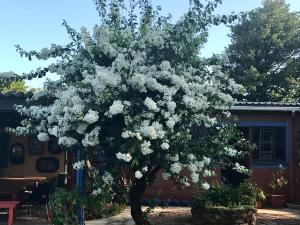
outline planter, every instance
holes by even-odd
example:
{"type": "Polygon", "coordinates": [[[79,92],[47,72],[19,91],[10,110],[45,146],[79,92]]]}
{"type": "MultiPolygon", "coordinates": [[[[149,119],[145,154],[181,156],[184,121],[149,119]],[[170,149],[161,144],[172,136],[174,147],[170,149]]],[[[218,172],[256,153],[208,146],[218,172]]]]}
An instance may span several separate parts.
{"type": "Polygon", "coordinates": [[[257,209],[261,209],[264,208],[264,203],[261,201],[257,201],[256,203],[256,207],[257,209]]]}
{"type": "Polygon", "coordinates": [[[272,208],[283,208],[285,200],[285,195],[270,195],[270,204],[272,208]]]}
{"type": "Polygon", "coordinates": [[[255,214],[257,210],[254,207],[250,206],[242,206],[238,208],[218,207],[198,207],[192,206],[192,211],[193,225],[217,225],[215,224],[222,225],[255,225],[256,223],[256,218],[255,214]]]}

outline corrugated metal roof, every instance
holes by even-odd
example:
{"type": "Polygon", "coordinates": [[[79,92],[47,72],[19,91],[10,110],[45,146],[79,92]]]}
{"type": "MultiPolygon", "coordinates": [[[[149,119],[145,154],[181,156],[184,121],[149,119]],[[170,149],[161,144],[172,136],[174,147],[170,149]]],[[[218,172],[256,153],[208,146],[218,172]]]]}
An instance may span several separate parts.
{"type": "Polygon", "coordinates": [[[231,110],[238,111],[274,111],[293,112],[300,112],[300,103],[296,103],[276,102],[237,102],[231,109],[231,110]]]}
{"type": "Polygon", "coordinates": [[[251,105],[256,106],[280,106],[285,107],[283,106],[290,107],[290,106],[295,107],[300,106],[300,103],[295,103],[279,102],[251,102],[242,101],[238,102],[234,105],[242,105],[253,106],[251,105]]]}

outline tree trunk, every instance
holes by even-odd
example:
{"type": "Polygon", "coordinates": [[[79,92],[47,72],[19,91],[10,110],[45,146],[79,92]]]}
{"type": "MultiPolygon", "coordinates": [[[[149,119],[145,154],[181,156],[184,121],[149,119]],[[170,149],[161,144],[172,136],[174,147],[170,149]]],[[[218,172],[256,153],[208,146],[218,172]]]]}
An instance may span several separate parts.
{"type": "Polygon", "coordinates": [[[137,180],[135,184],[132,186],[129,194],[131,209],[131,215],[136,224],[137,225],[151,225],[149,221],[148,220],[147,215],[144,213],[143,212],[141,206],[141,200],[142,196],[145,191],[147,187],[147,184],[145,179],[139,179],[141,180],[137,180]]]}
{"type": "Polygon", "coordinates": [[[131,207],[131,215],[136,224],[137,225],[151,225],[148,219],[147,214],[142,211],[142,208],[141,199],[148,186],[148,184],[154,182],[156,178],[156,174],[161,168],[162,167],[158,166],[156,168],[151,171],[148,175],[140,179],[136,179],[135,183],[134,184],[131,188],[129,194],[130,203],[131,207]]]}

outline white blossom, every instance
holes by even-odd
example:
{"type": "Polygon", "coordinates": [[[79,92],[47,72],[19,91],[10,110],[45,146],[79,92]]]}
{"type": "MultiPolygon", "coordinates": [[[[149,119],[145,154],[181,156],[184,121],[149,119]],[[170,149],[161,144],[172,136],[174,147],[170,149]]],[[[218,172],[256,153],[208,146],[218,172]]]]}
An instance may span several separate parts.
{"type": "Polygon", "coordinates": [[[168,150],[170,146],[169,145],[168,143],[164,142],[159,146],[164,150],[168,150]]]}
{"type": "Polygon", "coordinates": [[[154,151],[150,148],[151,146],[151,142],[149,141],[144,141],[141,145],[141,151],[143,155],[148,155],[152,153],[154,151]]]}
{"type": "Polygon", "coordinates": [[[176,162],[176,163],[171,164],[170,171],[175,174],[179,174],[182,170],[182,165],[180,163],[176,162]]]}
{"type": "Polygon", "coordinates": [[[205,169],[203,173],[203,176],[206,177],[211,177],[213,174],[211,170],[209,170],[205,169]]]}
{"type": "Polygon", "coordinates": [[[123,112],[124,106],[120,100],[115,100],[111,106],[110,106],[108,111],[107,114],[108,117],[113,117],[114,115],[121,114],[123,112]]]}
{"type": "Polygon", "coordinates": [[[59,145],[62,145],[66,147],[73,147],[73,146],[78,144],[78,141],[75,139],[71,137],[63,136],[59,138],[58,141],[59,145]]]}
{"type": "Polygon", "coordinates": [[[203,158],[203,162],[205,165],[209,165],[211,161],[211,159],[207,157],[204,156],[203,158]]]}
{"type": "Polygon", "coordinates": [[[86,164],[85,160],[80,160],[82,161],[78,161],[73,164],[73,168],[74,170],[78,170],[83,169],[86,164]]]}
{"type": "Polygon", "coordinates": [[[113,177],[110,173],[106,171],[102,176],[102,178],[103,182],[107,185],[112,185],[113,181],[113,177]]]}
{"type": "Polygon", "coordinates": [[[38,140],[42,142],[46,142],[50,140],[49,135],[46,133],[39,133],[37,136],[38,140]]]}
{"type": "Polygon", "coordinates": [[[55,126],[48,128],[48,132],[51,136],[52,134],[53,136],[58,137],[58,126],[55,126]]]}
{"type": "Polygon", "coordinates": [[[141,171],[137,170],[135,173],[135,178],[140,179],[144,176],[143,175],[141,171]]]}
{"type": "Polygon", "coordinates": [[[208,190],[210,187],[210,186],[207,182],[203,182],[205,183],[202,183],[202,187],[204,190],[208,190]]]}
{"type": "Polygon", "coordinates": [[[188,159],[191,161],[195,160],[196,158],[194,154],[188,154],[188,159]]]}
{"type": "Polygon", "coordinates": [[[130,153],[125,153],[127,154],[118,152],[116,155],[117,159],[122,160],[126,162],[130,162],[132,159],[132,155],[131,157],[130,153]]]}
{"type": "Polygon", "coordinates": [[[147,171],[148,173],[148,167],[146,166],[142,168],[142,172],[146,173],[147,171]]]}
{"type": "Polygon", "coordinates": [[[241,165],[237,162],[234,164],[234,167],[232,169],[240,173],[245,173],[245,174],[249,172],[249,171],[245,166],[241,165]]]}
{"type": "Polygon", "coordinates": [[[101,188],[98,188],[94,190],[93,189],[92,194],[93,196],[97,196],[101,194],[102,192],[101,188]]]}
{"type": "Polygon", "coordinates": [[[231,157],[235,157],[238,153],[239,152],[235,149],[229,147],[225,147],[224,150],[225,150],[225,154],[231,157]]]}
{"type": "Polygon", "coordinates": [[[94,111],[90,109],[87,114],[83,117],[83,121],[89,123],[87,124],[92,124],[98,121],[99,117],[99,113],[96,111],[94,111]]]}
{"type": "Polygon", "coordinates": [[[84,147],[92,146],[93,147],[99,144],[99,133],[101,128],[98,126],[96,126],[92,131],[86,134],[85,135],[84,140],[83,138],[82,143],[84,147]]]}
{"type": "Polygon", "coordinates": [[[198,183],[199,181],[199,174],[195,173],[191,173],[191,178],[193,183],[198,183]]]}
{"type": "Polygon", "coordinates": [[[152,100],[152,98],[147,97],[144,101],[144,105],[151,111],[156,111],[154,112],[158,111],[157,103],[152,100]]]}

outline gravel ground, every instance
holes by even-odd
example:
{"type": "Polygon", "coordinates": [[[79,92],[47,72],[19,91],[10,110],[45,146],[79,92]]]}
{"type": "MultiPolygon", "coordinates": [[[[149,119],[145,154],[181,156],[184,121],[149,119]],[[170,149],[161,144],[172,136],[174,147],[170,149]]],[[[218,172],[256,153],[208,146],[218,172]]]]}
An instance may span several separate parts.
{"type": "MultiPolygon", "coordinates": [[[[191,225],[191,217],[190,208],[186,207],[170,207],[163,210],[159,208],[155,209],[154,213],[151,214],[149,218],[153,225],[191,225]]],[[[259,209],[257,215],[258,221],[257,225],[300,225],[300,211],[288,209],[272,210],[274,209],[259,209]]],[[[135,225],[130,216],[130,209],[126,208],[124,212],[117,216],[111,218],[86,222],[86,225],[135,225]]],[[[43,220],[44,214],[42,213],[37,213],[33,212],[32,218],[26,218],[23,213],[17,212],[16,219],[14,225],[52,225],[44,219],[43,220]]],[[[7,215],[0,215],[0,225],[7,225],[7,215]]]]}
{"type": "MultiPolygon", "coordinates": [[[[153,225],[191,225],[191,217],[190,208],[184,207],[170,207],[163,210],[159,209],[159,208],[155,210],[153,214],[150,215],[149,219],[153,225]]],[[[288,209],[272,210],[274,209],[262,209],[258,210],[257,217],[257,225],[300,225],[300,211],[288,209]]],[[[128,207],[122,214],[112,218],[94,221],[90,221],[85,224],[87,225],[134,225],[134,224],[130,217],[130,211],[128,207]]]]}

